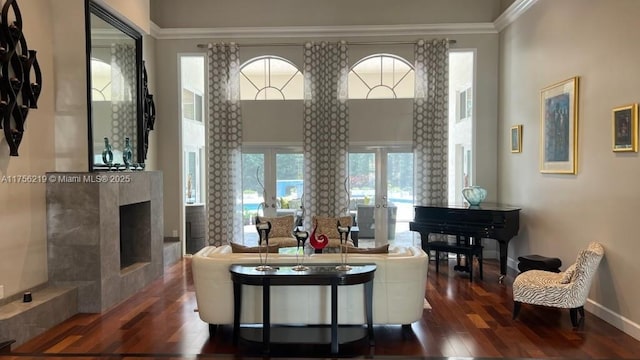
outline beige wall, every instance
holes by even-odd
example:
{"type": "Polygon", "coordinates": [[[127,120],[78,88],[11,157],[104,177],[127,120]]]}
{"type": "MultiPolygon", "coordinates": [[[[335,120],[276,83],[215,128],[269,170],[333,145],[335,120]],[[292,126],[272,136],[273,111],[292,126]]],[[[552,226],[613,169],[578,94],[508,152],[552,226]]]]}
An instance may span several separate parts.
{"type": "Polygon", "coordinates": [[[602,242],[607,252],[595,278],[587,308],[640,339],[640,307],[638,301],[640,294],[637,278],[640,273],[637,207],[640,197],[636,187],[640,173],[638,153],[612,153],[611,112],[614,107],[640,102],[638,57],[640,53],[636,45],[640,39],[636,18],[640,11],[640,2],[633,0],[566,0],[562,1],[540,0],[500,34],[501,91],[499,118],[499,195],[501,202],[523,206],[520,235],[510,243],[509,256],[513,259],[519,255],[534,253],[561,257],[564,268],[574,262],[578,251],[592,241],[602,242]],[[539,170],[540,134],[540,89],[573,76],[580,76],[578,148],[578,175],[541,174],[539,170]],[[511,154],[509,150],[509,128],[517,124],[523,124],[523,153],[511,154]]]}
{"type": "Polygon", "coordinates": [[[298,0],[179,0],[151,0],[151,19],[162,28],[252,27],[275,26],[302,26],[377,25],[483,22],[493,22],[500,13],[500,0],[396,0],[391,2],[387,0],[307,0],[302,2],[298,0]]]}
{"type": "Polygon", "coordinates": [[[149,0],[92,0],[113,13],[143,34],[150,34],[150,5],[149,0]]]}
{"type": "MultiPolygon", "coordinates": [[[[17,157],[9,157],[9,150],[3,134],[0,138],[0,178],[4,178],[0,185],[0,228],[3,234],[0,238],[0,285],[4,285],[5,296],[9,296],[47,281],[45,202],[45,184],[39,181],[33,184],[11,183],[5,178],[23,175],[42,175],[55,169],[54,118],[55,84],[53,51],[54,53],[52,12],[54,6],[50,0],[34,0],[19,3],[23,21],[23,30],[28,47],[37,51],[37,56],[43,77],[43,88],[38,101],[38,109],[30,110],[27,118],[25,134],[17,157]]],[[[84,144],[86,150],[86,140],[84,144]]]]}
{"type": "MultiPolygon", "coordinates": [[[[44,183],[30,184],[9,184],[7,178],[25,175],[39,176],[51,171],[86,171],[88,167],[88,130],[87,123],[84,0],[31,0],[18,3],[22,14],[25,38],[30,49],[36,50],[43,77],[43,88],[38,103],[38,108],[30,111],[27,119],[25,135],[17,157],[9,157],[4,135],[0,139],[0,177],[6,177],[0,184],[0,226],[4,235],[0,237],[0,285],[4,285],[4,296],[8,297],[47,282],[46,200],[44,183]]],[[[126,1],[105,0],[126,15],[133,9],[136,17],[133,23],[140,28],[149,28],[148,11],[148,0],[126,1]],[[138,9],[145,9],[146,2],[146,22],[138,9]]],[[[145,56],[153,52],[153,43],[145,45],[145,56]]],[[[153,89],[153,61],[147,67],[151,67],[150,84],[153,89]]],[[[151,146],[156,142],[152,132],[151,146]]]]}

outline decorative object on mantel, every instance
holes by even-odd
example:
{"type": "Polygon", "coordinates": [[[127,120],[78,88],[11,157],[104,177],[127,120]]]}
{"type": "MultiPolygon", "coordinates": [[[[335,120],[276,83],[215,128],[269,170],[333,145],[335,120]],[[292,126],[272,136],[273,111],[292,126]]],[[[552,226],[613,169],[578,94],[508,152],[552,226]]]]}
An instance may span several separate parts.
{"type": "MultiPolygon", "coordinates": [[[[129,137],[125,137],[125,146],[122,153],[124,165],[125,165],[125,170],[129,170],[132,164],[132,157],[133,155],[129,137]]],[[[134,166],[135,170],[136,166],[134,166]]]]}
{"type": "Polygon", "coordinates": [[[486,189],[479,186],[469,186],[471,187],[466,187],[462,189],[462,194],[465,199],[469,204],[471,206],[479,206],[481,202],[485,200],[487,193],[486,189]]]}
{"type": "Polygon", "coordinates": [[[143,119],[144,141],[144,159],[148,158],[147,157],[147,153],[149,144],[149,132],[154,129],[156,114],[155,104],[153,99],[153,95],[149,93],[148,88],[148,77],[145,62],[143,61],[143,105],[143,119]]]}
{"type": "Polygon", "coordinates": [[[104,137],[104,141],[105,147],[102,153],[102,157],[103,163],[109,167],[113,166],[113,155],[112,148],[107,137],[104,137]]]}
{"type": "Polygon", "coordinates": [[[42,87],[42,77],[35,50],[29,50],[22,32],[22,17],[16,0],[7,0],[2,6],[0,26],[0,64],[2,68],[0,78],[0,113],[1,119],[0,126],[4,131],[5,138],[9,146],[11,156],[18,156],[18,150],[24,135],[24,127],[29,109],[37,109],[37,103],[42,87]],[[9,13],[12,9],[14,21],[9,21],[9,13]],[[31,80],[31,72],[32,68],[35,79],[33,83],[31,80]]]}

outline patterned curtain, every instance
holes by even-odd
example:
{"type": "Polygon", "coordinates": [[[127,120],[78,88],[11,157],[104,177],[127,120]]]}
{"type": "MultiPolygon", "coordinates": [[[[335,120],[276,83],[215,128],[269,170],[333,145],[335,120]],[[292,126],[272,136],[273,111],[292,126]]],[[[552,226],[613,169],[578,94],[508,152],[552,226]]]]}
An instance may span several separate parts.
{"type": "Polygon", "coordinates": [[[207,190],[208,210],[208,238],[209,244],[218,246],[229,243],[236,239],[242,239],[241,153],[242,133],[242,126],[240,106],[239,67],[239,49],[235,43],[228,44],[209,44],[208,55],[209,79],[208,159],[208,186],[207,190]]]}
{"type": "MultiPolygon", "coordinates": [[[[112,129],[110,142],[113,149],[121,151],[124,149],[125,137],[129,137],[131,141],[133,154],[132,159],[137,159],[137,149],[135,144],[137,137],[136,121],[130,121],[137,118],[136,105],[136,66],[135,61],[136,57],[135,46],[130,44],[113,44],[111,47],[111,85],[112,129]]],[[[114,159],[114,162],[122,163],[122,159],[114,159]]]]}
{"type": "Polygon", "coordinates": [[[305,167],[304,180],[304,196],[305,226],[309,229],[311,217],[315,215],[336,216],[347,206],[347,195],[344,184],[348,171],[348,129],[347,83],[348,69],[347,45],[345,41],[335,44],[322,42],[320,43],[306,43],[304,49],[304,85],[303,146],[305,167]]]}
{"type": "Polygon", "coordinates": [[[413,143],[415,163],[415,203],[422,205],[447,205],[448,147],[448,75],[449,44],[448,39],[428,41],[420,40],[415,46],[415,95],[413,111],[413,143]]]}

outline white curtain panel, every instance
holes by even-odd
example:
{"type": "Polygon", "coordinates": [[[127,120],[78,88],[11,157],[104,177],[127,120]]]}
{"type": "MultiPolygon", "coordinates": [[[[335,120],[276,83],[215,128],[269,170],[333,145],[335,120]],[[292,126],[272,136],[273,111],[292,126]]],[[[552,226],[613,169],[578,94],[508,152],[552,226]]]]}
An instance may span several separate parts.
{"type": "Polygon", "coordinates": [[[448,103],[449,43],[447,39],[429,41],[419,40],[415,46],[415,95],[413,111],[413,145],[415,160],[415,203],[421,205],[447,205],[448,149],[448,103]]]}
{"type": "MultiPolygon", "coordinates": [[[[136,62],[135,46],[127,44],[113,44],[111,47],[111,109],[112,127],[110,143],[112,148],[123,152],[126,137],[130,138],[133,155],[131,159],[137,159],[137,148],[136,143],[137,137],[137,121],[131,121],[131,119],[137,119],[136,104],[136,62]]],[[[123,159],[114,159],[114,163],[123,163],[123,159]]]]}
{"type": "Polygon", "coordinates": [[[239,49],[235,43],[228,44],[209,44],[208,55],[209,109],[207,145],[208,145],[208,185],[207,189],[208,213],[208,240],[209,244],[218,246],[229,243],[236,239],[242,239],[241,153],[242,133],[242,126],[240,106],[239,67],[239,49]]]}
{"type": "Polygon", "coordinates": [[[309,228],[312,215],[337,216],[347,205],[347,194],[343,184],[348,173],[348,130],[347,79],[349,69],[346,42],[333,43],[321,42],[319,43],[306,43],[304,47],[304,86],[303,145],[305,169],[304,178],[304,196],[305,226],[309,228]]]}

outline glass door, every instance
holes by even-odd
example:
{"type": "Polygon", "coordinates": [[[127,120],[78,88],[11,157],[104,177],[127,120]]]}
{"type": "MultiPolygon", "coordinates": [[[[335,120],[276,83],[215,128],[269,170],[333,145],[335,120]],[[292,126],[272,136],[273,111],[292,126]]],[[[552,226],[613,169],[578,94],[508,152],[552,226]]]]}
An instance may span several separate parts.
{"type": "Polygon", "coordinates": [[[304,168],[302,150],[289,148],[245,148],[243,152],[242,159],[244,240],[245,244],[257,244],[258,237],[255,227],[255,216],[261,216],[272,217],[288,215],[294,215],[296,221],[300,220],[302,213],[301,208],[302,204],[304,168]]]}
{"type": "Polygon", "coordinates": [[[408,225],[413,217],[413,154],[408,149],[393,147],[378,147],[361,149],[350,152],[349,159],[350,193],[351,198],[350,210],[356,217],[356,221],[359,228],[359,238],[364,246],[378,246],[391,242],[413,244],[413,237],[408,225]]]}

